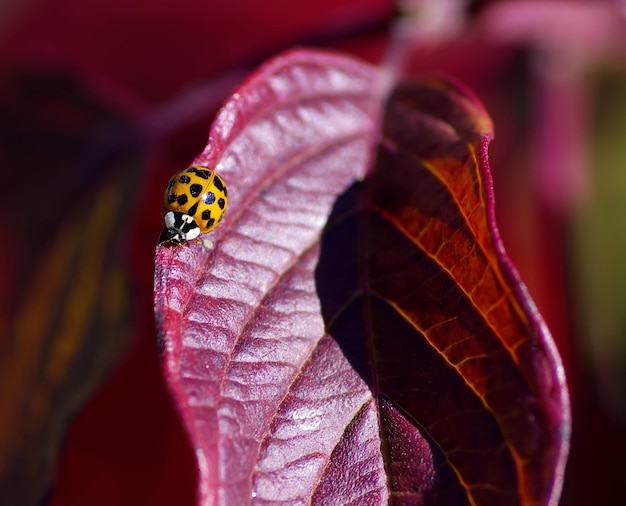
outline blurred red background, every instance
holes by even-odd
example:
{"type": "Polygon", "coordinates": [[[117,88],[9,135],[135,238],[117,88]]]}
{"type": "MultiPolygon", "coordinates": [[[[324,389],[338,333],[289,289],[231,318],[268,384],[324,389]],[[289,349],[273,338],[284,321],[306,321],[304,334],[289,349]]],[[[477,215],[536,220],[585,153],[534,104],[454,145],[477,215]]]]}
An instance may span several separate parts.
{"type": "MultiPolygon", "coordinates": [[[[84,92],[130,128],[138,161],[131,163],[132,213],[124,216],[126,231],[119,239],[132,285],[130,336],[121,357],[101,365],[111,373],[88,397],[66,432],[49,504],[60,506],[79,504],[193,504],[195,496],[195,460],[161,380],[151,302],[154,247],[161,228],[161,191],[170,174],[186,164],[203,148],[213,114],[237,82],[263,59],[296,43],[337,48],[378,63],[388,51],[396,6],[385,0],[330,0],[294,2],[283,0],[267,3],[244,0],[225,2],[186,0],[152,2],[145,0],[14,0],[0,6],[0,76],[6,82],[25,70],[36,76],[70,75],[84,92]]],[[[552,208],[537,192],[532,166],[542,92],[537,85],[528,46],[520,42],[491,38],[481,23],[483,12],[497,2],[472,2],[457,26],[448,19],[448,31],[437,28],[438,19],[429,24],[427,9],[415,33],[409,65],[412,72],[448,73],[469,84],[495,119],[496,139],[491,149],[499,222],[505,243],[555,337],[566,364],[574,408],[574,441],[562,504],[606,504],[626,494],[625,485],[613,460],[622,457],[626,447],[625,426],[607,412],[596,393],[591,366],[579,358],[585,349],[573,309],[576,303],[569,234],[573,222],[568,210],[552,208]]],[[[3,328],[9,331],[16,303],[12,286],[27,282],[30,270],[21,252],[38,244],[26,244],[5,250],[7,282],[1,292],[3,328]]],[[[50,178],[53,192],[60,192],[76,173],[58,169],[50,178]]],[[[85,185],[99,185],[110,169],[96,166],[103,174],[83,174],[85,185]]],[[[57,234],[67,216],[59,212],[57,222],[51,221],[46,234],[57,234]]],[[[15,87],[3,86],[5,103],[14,104],[15,87]]]]}

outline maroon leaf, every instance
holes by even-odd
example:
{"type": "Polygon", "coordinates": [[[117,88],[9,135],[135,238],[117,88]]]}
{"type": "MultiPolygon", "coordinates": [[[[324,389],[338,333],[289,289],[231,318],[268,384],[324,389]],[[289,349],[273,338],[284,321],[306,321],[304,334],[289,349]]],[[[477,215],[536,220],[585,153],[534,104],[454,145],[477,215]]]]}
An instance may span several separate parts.
{"type": "Polygon", "coordinates": [[[0,254],[8,275],[2,281],[7,300],[0,318],[0,495],[3,504],[37,504],[50,488],[57,453],[71,417],[109,371],[129,339],[134,302],[129,296],[130,283],[125,260],[125,251],[136,192],[141,143],[126,119],[89,91],[85,83],[64,75],[5,69],[0,78],[0,161],[10,183],[0,204],[0,213],[7,218],[4,225],[5,246],[0,254]]]}
{"type": "Polygon", "coordinates": [[[217,169],[229,185],[230,206],[222,225],[212,235],[213,249],[202,242],[157,248],[155,286],[155,309],[163,346],[164,373],[198,455],[201,504],[242,504],[252,502],[358,503],[379,504],[391,499],[411,504],[536,504],[558,497],[568,428],[567,391],[551,341],[505,258],[494,226],[485,154],[491,125],[482,108],[454,86],[434,80],[402,85],[390,99],[376,164],[371,161],[387,79],[384,72],[337,55],[296,50],[271,61],[246,82],[223,108],[214,124],[206,151],[194,161],[217,169]]]}

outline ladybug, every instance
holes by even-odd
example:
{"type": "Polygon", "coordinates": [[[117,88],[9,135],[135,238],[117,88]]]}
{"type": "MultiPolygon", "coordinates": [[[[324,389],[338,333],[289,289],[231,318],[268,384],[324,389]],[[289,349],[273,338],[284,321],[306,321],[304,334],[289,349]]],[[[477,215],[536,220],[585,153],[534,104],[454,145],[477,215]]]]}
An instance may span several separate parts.
{"type": "Polygon", "coordinates": [[[223,179],[212,170],[206,167],[196,165],[175,173],[168,183],[164,195],[164,207],[166,211],[164,215],[165,229],[161,239],[177,244],[197,238],[201,233],[207,233],[215,229],[221,221],[227,207],[228,201],[227,189],[223,179]]]}

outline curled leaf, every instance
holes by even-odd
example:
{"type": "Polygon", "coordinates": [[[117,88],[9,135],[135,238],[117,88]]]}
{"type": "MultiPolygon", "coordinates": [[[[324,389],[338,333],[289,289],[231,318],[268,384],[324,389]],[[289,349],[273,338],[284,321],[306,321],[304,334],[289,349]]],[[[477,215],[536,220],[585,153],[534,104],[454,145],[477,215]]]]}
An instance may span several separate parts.
{"type": "Polygon", "coordinates": [[[198,242],[176,247],[159,245],[156,258],[155,309],[163,346],[163,372],[197,452],[202,504],[236,504],[272,502],[327,504],[383,504],[390,500],[408,504],[541,504],[557,499],[567,443],[568,403],[562,370],[551,339],[504,254],[495,226],[486,152],[492,125],[480,105],[457,87],[436,79],[399,84],[388,100],[377,153],[380,108],[386,96],[384,72],[338,55],[301,50],[273,59],[241,86],[217,116],[206,150],[194,161],[215,168],[229,184],[230,207],[222,225],[212,234],[213,250],[198,242]]]}
{"type": "MultiPolygon", "coordinates": [[[[545,504],[558,499],[569,433],[569,407],[562,366],[544,324],[507,259],[495,226],[490,176],[487,167],[487,144],[491,136],[490,122],[482,108],[456,86],[431,80],[399,84],[389,100],[375,167],[369,182],[371,190],[361,208],[365,211],[364,227],[365,261],[362,267],[367,283],[369,351],[375,364],[371,382],[374,391],[390,400],[388,415],[408,419],[440,448],[472,504],[545,504]]],[[[410,486],[391,487],[400,497],[423,491],[410,486]]],[[[391,434],[387,443],[393,453],[396,444],[403,448],[407,442],[391,434]]]]}

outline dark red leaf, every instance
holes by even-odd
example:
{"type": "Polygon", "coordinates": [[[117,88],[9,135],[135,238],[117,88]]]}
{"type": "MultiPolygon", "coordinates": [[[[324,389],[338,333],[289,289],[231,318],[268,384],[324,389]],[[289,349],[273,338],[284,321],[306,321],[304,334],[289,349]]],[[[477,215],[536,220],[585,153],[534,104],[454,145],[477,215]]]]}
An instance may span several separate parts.
{"type": "Polygon", "coordinates": [[[8,184],[0,205],[5,243],[0,254],[10,275],[3,279],[3,299],[7,300],[0,321],[0,495],[5,504],[36,504],[49,489],[56,456],[69,419],[111,367],[129,337],[131,312],[134,306],[129,296],[129,281],[123,258],[139,168],[140,142],[125,119],[112,111],[78,81],[63,75],[5,70],[0,77],[0,160],[8,184]]]}
{"type": "MultiPolygon", "coordinates": [[[[487,169],[487,145],[491,137],[491,124],[481,106],[457,87],[437,81],[427,80],[398,84],[388,104],[377,161],[369,183],[371,191],[365,205],[365,232],[367,299],[371,327],[369,346],[376,365],[371,388],[390,399],[390,412],[413,421],[434,441],[465,490],[471,504],[546,504],[558,500],[569,435],[569,404],[562,367],[551,337],[506,256],[495,226],[490,175],[487,169]]],[[[423,490],[408,486],[391,487],[402,497],[423,490]]],[[[393,453],[394,445],[406,445],[392,434],[387,443],[393,453]]],[[[432,489],[438,493],[443,487],[442,481],[432,489]]],[[[398,479],[411,473],[398,472],[398,479]]]]}
{"type": "Polygon", "coordinates": [[[216,168],[229,185],[230,206],[223,223],[212,235],[213,249],[203,242],[157,248],[155,287],[155,310],[162,340],[165,376],[197,452],[202,504],[242,504],[250,501],[381,504],[392,498],[406,504],[540,504],[558,496],[569,427],[567,392],[560,363],[550,337],[505,256],[495,228],[486,152],[492,125],[480,105],[456,87],[436,79],[400,84],[389,101],[376,161],[371,160],[379,125],[379,111],[388,78],[382,71],[339,56],[302,50],[292,52],[271,61],[245,83],[217,115],[206,150],[194,161],[216,168]]]}

